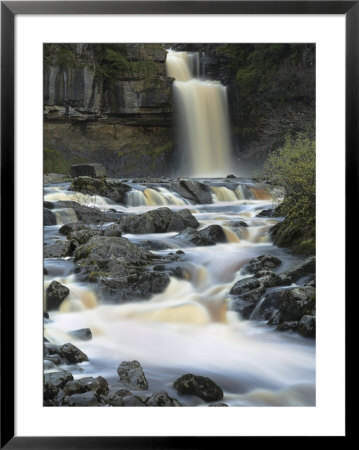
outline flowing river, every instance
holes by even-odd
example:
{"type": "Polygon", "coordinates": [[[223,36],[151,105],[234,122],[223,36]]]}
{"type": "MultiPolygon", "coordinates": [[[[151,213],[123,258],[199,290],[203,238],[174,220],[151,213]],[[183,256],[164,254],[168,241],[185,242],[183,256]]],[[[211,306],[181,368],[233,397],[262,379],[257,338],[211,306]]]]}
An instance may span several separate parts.
{"type": "MultiPolygon", "coordinates": [[[[165,291],[146,300],[134,300],[116,305],[103,299],[93,283],[78,282],[72,258],[47,258],[44,262],[47,273],[44,277],[45,289],[53,279],[70,288],[70,294],[58,310],[50,313],[50,318],[45,325],[45,337],[57,344],[72,342],[88,355],[90,361],[71,366],[70,370],[75,378],[102,375],[112,387],[119,382],[116,369],[122,361],[137,360],[141,363],[149,384],[149,393],[164,389],[171,397],[178,398],[185,406],[208,406],[205,402],[194,396],[179,397],[173,386],[173,381],[185,373],[207,376],[216,382],[224,391],[223,402],[231,406],[315,406],[315,342],[294,333],[277,331],[260,321],[242,319],[239,313],[232,310],[229,292],[235,282],[246,276],[241,273],[241,267],[251,259],[262,254],[276,255],[282,262],[280,271],[292,267],[300,259],[284,249],[276,248],[270,240],[269,229],[279,218],[257,217],[259,212],[272,206],[272,200],[264,191],[249,180],[239,179],[235,190],[224,186],[223,180],[213,178],[202,181],[211,186],[212,204],[193,204],[178,194],[160,185],[128,182],[132,189],[127,195],[126,205],[119,205],[106,198],[85,196],[80,199],[79,194],[69,191],[69,183],[45,185],[44,201],[74,200],[85,202],[102,210],[111,209],[125,213],[139,214],[163,205],[176,210],[188,208],[200,223],[199,230],[211,224],[222,225],[227,241],[211,246],[195,246],[175,236],[179,233],[161,233],[141,235],[122,234],[137,245],[141,240],[161,243],[162,248],[151,252],[161,255],[183,251],[186,279],[172,278],[165,291]],[[79,341],[67,332],[82,328],[90,328],[93,336],[90,341],[79,341]],[[240,221],[245,221],[248,227],[237,227],[240,221]]],[[[76,215],[70,207],[54,210],[58,224],[44,227],[44,243],[67,238],[58,233],[61,224],[76,221],[76,215]]]]}

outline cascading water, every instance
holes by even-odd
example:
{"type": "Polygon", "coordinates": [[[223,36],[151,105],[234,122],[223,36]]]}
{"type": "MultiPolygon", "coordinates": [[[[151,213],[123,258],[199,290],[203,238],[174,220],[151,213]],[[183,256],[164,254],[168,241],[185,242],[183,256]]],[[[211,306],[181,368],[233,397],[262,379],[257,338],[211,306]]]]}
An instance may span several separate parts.
{"type": "MultiPolygon", "coordinates": [[[[124,237],[141,246],[150,242],[159,244],[165,248],[153,252],[158,255],[167,255],[180,250],[184,252],[183,279],[172,278],[165,291],[145,301],[133,299],[129,302],[116,305],[102,301],[101,296],[96,296],[96,283],[79,282],[74,273],[74,264],[69,258],[45,259],[45,290],[51,281],[56,280],[70,288],[70,294],[58,310],[50,312],[51,321],[45,324],[45,336],[56,345],[71,341],[89,356],[89,362],[70,369],[75,379],[87,376],[104,376],[111,386],[119,383],[116,369],[121,362],[136,359],[141,363],[149,383],[149,392],[165,389],[174,399],[179,397],[173,386],[173,380],[187,372],[210,377],[224,389],[224,402],[231,406],[307,406],[315,404],[315,347],[313,342],[297,335],[276,332],[262,322],[243,320],[238,313],[230,309],[230,289],[236,281],[244,277],[239,270],[249,259],[262,254],[276,254],[282,261],[283,270],[295,263],[297,258],[271,244],[268,231],[275,221],[268,217],[257,217],[258,211],[271,207],[273,202],[261,188],[249,183],[207,180],[213,195],[211,204],[194,204],[161,185],[131,184],[126,205],[107,205],[118,210],[137,214],[163,206],[165,199],[169,208],[190,208],[200,225],[198,231],[210,225],[221,225],[227,241],[211,246],[195,246],[176,236],[177,232],[136,235],[124,234],[124,237]],[[68,332],[89,327],[92,332],[92,340],[80,341],[68,332]],[[237,226],[245,221],[247,227],[237,226]]],[[[47,195],[68,196],[73,195],[65,184],[47,190],[47,195]]],[[[206,406],[203,401],[193,396],[179,399],[187,406],[206,406]]],[[[49,229],[48,244],[59,238],[53,235],[52,227],[44,227],[49,229]]],[[[97,197],[98,206],[106,210],[106,198],[97,197]]],[[[60,366],[46,370],[60,370],[60,366]]],[[[256,319],[259,304],[254,313],[256,319]]]]}
{"type": "Polygon", "coordinates": [[[226,87],[216,81],[205,81],[193,76],[193,69],[199,76],[199,60],[197,54],[190,54],[186,52],[175,52],[170,50],[167,54],[166,64],[168,76],[175,78],[174,87],[175,100],[179,111],[180,131],[182,146],[181,150],[185,158],[182,169],[186,171],[186,175],[197,177],[204,176],[223,176],[233,172],[233,166],[229,128],[229,122],[226,87]]]}

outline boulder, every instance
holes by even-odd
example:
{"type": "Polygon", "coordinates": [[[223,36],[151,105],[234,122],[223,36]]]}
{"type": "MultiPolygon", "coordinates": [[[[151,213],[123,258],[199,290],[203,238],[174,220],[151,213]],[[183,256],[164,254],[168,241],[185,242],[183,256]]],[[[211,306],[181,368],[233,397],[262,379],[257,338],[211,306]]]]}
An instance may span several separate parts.
{"type": "Polygon", "coordinates": [[[249,319],[255,309],[258,302],[264,294],[265,289],[260,287],[235,297],[231,299],[230,304],[230,309],[237,312],[241,315],[243,319],[249,319]]]}
{"type": "Polygon", "coordinates": [[[211,192],[209,187],[202,183],[192,179],[187,179],[181,178],[170,183],[170,188],[176,192],[182,197],[190,201],[195,204],[208,204],[212,203],[212,197],[211,192]]]}
{"type": "Polygon", "coordinates": [[[210,379],[206,377],[193,375],[194,374],[185,374],[176,380],[173,385],[180,395],[194,395],[208,402],[218,401],[223,398],[223,391],[215,382],[210,379]]]}
{"type": "Polygon", "coordinates": [[[310,257],[305,259],[305,260],[298,263],[289,269],[283,272],[279,275],[283,281],[289,284],[296,281],[302,277],[309,274],[314,274],[316,269],[316,259],[314,255],[310,257]]]}
{"type": "Polygon", "coordinates": [[[86,176],[96,178],[102,178],[106,176],[106,171],[105,167],[101,164],[97,163],[89,163],[87,164],[80,164],[72,165],[70,171],[71,177],[73,178],[81,176],[86,176]]]}
{"type": "Polygon", "coordinates": [[[83,328],[85,329],[80,329],[69,332],[70,335],[78,339],[83,341],[87,341],[92,339],[92,333],[90,329],[88,328],[83,328]]]}
{"type": "Polygon", "coordinates": [[[146,406],[166,406],[173,407],[182,406],[182,405],[179,401],[175,399],[170,397],[167,392],[162,390],[153,394],[152,395],[146,402],[146,406]]]}
{"type": "Polygon", "coordinates": [[[59,355],[66,359],[69,363],[73,364],[80,363],[85,361],[89,361],[87,355],[71,343],[66,343],[58,348],[59,355]]]}
{"type": "Polygon", "coordinates": [[[217,225],[211,225],[202,230],[198,231],[192,228],[187,228],[175,237],[183,239],[197,246],[205,246],[214,245],[218,242],[225,242],[226,240],[224,232],[221,226],[217,225]]]}
{"type": "Polygon", "coordinates": [[[208,405],[210,407],[228,407],[229,405],[225,403],[220,403],[221,402],[217,403],[213,403],[208,405]]]}
{"type": "Polygon", "coordinates": [[[67,237],[69,240],[73,240],[77,241],[77,243],[81,245],[86,243],[91,237],[96,236],[100,236],[104,233],[103,232],[102,230],[81,229],[81,230],[70,232],[67,237]]]}
{"type": "Polygon", "coordinates": [[[299,322],[297,329],[298,333],[305,337],[315,338],[316,332],[316,319],[314,316],[308,315],[304,315],[299,322]]]}
{"type": "Polygon", "coordinates": [[[68,235],[73,232],[76,231],[78,231],[84,228],[85,227],[83,224],[77,223],[68,223],[63,225],[62,225],[59,230],[59,233],[67,236],[68,235]]]}
{"type": "Polygon", "coordinates": [[[97,406],[99,402],[96,395],[93,391],[78,394],[74,394],[68,397],[65,397],[64,402],[65,403],[69,406],[83,406],[81,407],[88,406],[97,406]]]}
{"type": "Polygon", "coordinates": [[[44,399],[46,400],[54,397],[58,393],[59,389],[62,389],[67,382],[73,380],[72,374],[66,371],[60,371],[58,372],[52,372],[44,374],[44,399]]]}
{"type": "Polygon", "coordinates": [[[74,179],[70,186],[69,190],[89,195],[98,195],[109,198],[116,203],[122,204],[126,204],[126,200],[127,198],[126,193],[131,190],[131,187],[124,183],[118,180],[106,178],[107,179],[96,179],[94,178],[81,176],[74,179]]]}
{"type": "Polygon", "coordinates": [[[43,211],[43,225],[46,226],[56,225],[57,221],[56,216],[50,209],[44,208],[43,211]]]}
{"type": "Polygon", "coordinates": [[[47,311],[56,310],[60,305],[65,298],[69,295],[70,291],[67,287],[63,285],[59,282],[54,280],[49,285],[46,290],[46,301],[47,311]]]}
{"type": "Polygon", "coordinates": [[[80,379],[68,381],[63,388],[65,394],[70,396],[74,394],[78,394],[83,393],[90,391],[94,391],[98,395],[107,395],[109,391],[107,381],[102,377],[100,376],[96,378],[90,377],[85,377],[80,379]]]}
{"type": "Polygon", "coordinates": [[[59,258],[64,257],[71,256],[73,248],[70,241],[57,240],[54,244],[50,244],[44,245],[43,256],[45,258],[59,258]]]}
{"type": "Polygon", "coordinates": [[[117,369],[117,372],[120,378],[121,383],[130,389],[137,390],[148,390],[148,383],[142,368],[138,361],[134,360],[134,361],[123,361],[117,369]]]}
{"type": "Polygon", "coordinates": [[[229,295],[240,295],[242,294],[258,288],[260,287],[260,283],[258,279],[257,278],[249,277],[250,278],[245,278],[235,283],[235,284],[231,289],[229,293],[231,294],[229,295]]]}
{"type": "Polygon", "coordinates": [[[123,406],[140,407],[146,406],[142,400],[137,396],[131,395],[127,396],[122,397],[123,405],[123,406]]]}
{"type": "Polygon", "coordinates": [[[313,316],[315,315],[315,288],[308,286],[303,287],[297,287],[285,290],[283,295],[279,306],[278,323],[285,322],[296,321],[300,321],[304,315],[313,316]]]}
{"type": "Polygon", "coordinates": [[[176,212],[166,207],[162,207],[136,216],[125,217],[120,222],[121,227],[123,232],[127,233],[138,234],[161,233],[176,231],[182,231],[188,227],[196,228],[200,225],[190,211],[185,209],[176,212]]]}
{"type": "Polygon", "coordinates": [[[110,225],[103,231],[103,235],[105,236],[112,237],[121,237],[122,233],[122,230],[120,225],[116,223],[110,225]]]}
{"type": "Polygon", "coordinates": [[[243,273],[255,273],[262,270],[272,270],[277,267],[281,264],[281,260],[278,258],[272,255],[261,255],[249,261],[249,263],[244,266],[242,270],[243,270],[243,273]]]}

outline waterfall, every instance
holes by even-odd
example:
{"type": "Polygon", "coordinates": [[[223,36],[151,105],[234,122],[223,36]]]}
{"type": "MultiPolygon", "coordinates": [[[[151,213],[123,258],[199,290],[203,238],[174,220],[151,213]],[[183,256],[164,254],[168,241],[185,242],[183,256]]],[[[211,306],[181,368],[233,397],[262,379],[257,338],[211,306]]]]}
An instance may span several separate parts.
{"type": "Polygon", "coordinates": [[[192,176],[198,177],[207,176],[224,176],[233,171],[233,162],[232,162],[226,87],[217,81],[206,81],[193,77],[193,73],[199,74],[199,54],[193,53],[168,51],[166,63],[168,76],[175,78],[174,87],[174,95],[179,114],[181,140],[183,139],[181,150],[185,158],[184,169],[192,176]]]}

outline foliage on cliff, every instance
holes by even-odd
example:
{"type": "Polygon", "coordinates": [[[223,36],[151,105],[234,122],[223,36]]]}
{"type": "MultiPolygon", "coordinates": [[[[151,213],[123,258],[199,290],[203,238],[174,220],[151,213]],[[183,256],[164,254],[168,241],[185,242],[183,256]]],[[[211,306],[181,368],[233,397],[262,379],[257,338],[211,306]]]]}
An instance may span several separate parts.
{"type": "Polygon", "coordinates": [[[65,174],[69,174],[70,170],[71,164],[60,151],[52,149],[44,148],[44,165],[43,170],[45,174],[52,173],[65,174]]]}
{"type": "Polygon", "coordinates": [[[217,55],[226,58],[226,69],[231,75],[236,87],[236,97],[232,120],[234,127],[233,131],[241,147],[241,153],[249,153],[251,157],[262,158],[273,150],[284,144],[286,135],[290,134],[292,137],[301,132],[314,136],[315,124],[315,44],[225,44],[217,47],[217,55]]]}
{"type": "Polygon", "coordinates": [[[295,138],[287,137],[284,146],[274,152],[269,157],[259,177],[284,191],[284,198],[278,209],[280,214],[285,217],[284,221],[275,225],[272,229],[272,235],[274,243],[279,246],[291,247],[295,253],[315,254],[315,211],[316,207],[315,142],[304,135],[299,135],[295,138]]]}

